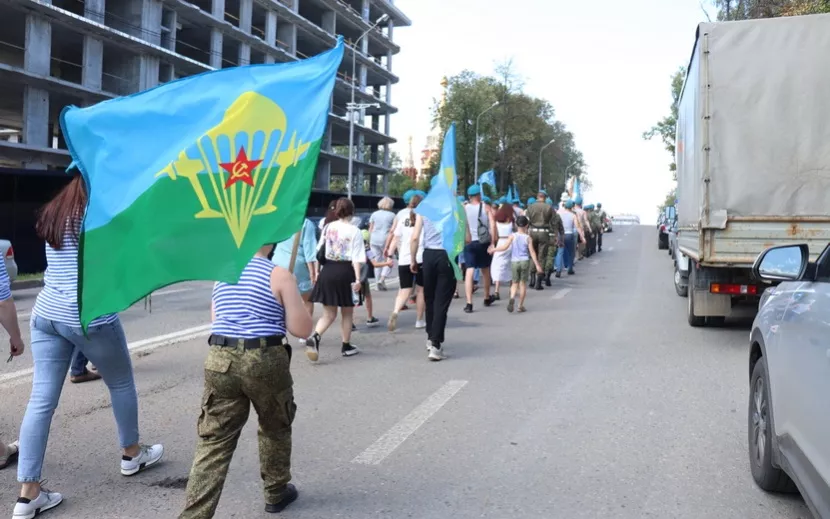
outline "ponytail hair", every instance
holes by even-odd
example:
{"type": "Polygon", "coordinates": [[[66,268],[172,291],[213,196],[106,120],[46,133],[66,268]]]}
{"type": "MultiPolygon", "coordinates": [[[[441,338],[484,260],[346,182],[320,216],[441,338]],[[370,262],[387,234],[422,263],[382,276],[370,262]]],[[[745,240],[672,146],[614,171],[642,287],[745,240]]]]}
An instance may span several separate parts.
{"type": "Polygon", "coordinates": [[[408,207],[411,209],[409,217],[409,223],[410,227],[414,227],[416,222],[416,218],[417,216],[414,210],[419,204],[422,200],[422,196],[415,194],[410,200],[408,207]]]}

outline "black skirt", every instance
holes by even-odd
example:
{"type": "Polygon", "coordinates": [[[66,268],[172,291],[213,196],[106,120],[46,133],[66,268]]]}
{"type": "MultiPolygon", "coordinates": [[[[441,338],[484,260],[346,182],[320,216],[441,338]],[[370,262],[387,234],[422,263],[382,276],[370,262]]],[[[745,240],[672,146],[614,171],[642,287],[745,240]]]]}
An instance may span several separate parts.
{"type": "Polygon", "coordinates": [[[319,303],[325,306],[342,308],[355,306],[353,298],[354,293],[351,285],[356,281],[352,262],[333,261],[327,261],[322,268],[319,276],[312,292],[311,300],[316,303],[319,303]]]}

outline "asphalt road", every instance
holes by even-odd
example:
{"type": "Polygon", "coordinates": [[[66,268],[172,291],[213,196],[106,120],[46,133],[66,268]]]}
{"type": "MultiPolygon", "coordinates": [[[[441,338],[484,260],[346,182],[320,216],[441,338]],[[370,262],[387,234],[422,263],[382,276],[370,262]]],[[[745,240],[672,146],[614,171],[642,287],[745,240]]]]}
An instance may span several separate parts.
{"type": "MultiPolygon", "coordinates": [[[[485,310],[477,293],[476,313],[465,315],[458,300],[450,310],[446,362],[427,362],[423,331],[413,329],[414,312],[405,312],[394,335],[381,328],[359,331],[353,339],[364,353],[348,360],[339,356],[339,339],[334,329],[324,336],[320,363],[312,366],[300,352],[294,359],[295,394],[299,409],[294,429],[293,474],[302,496],[282,516],[294,518],[688,518],[809,518],[809,512],[798,496],[770,496],[755,488],[748,469],[746,438],[748,320],[719,329],[692,329],[685,323],[685,301],[674,294],[670,259],[657,248],[653,227],[619,227],[605,238],[606,251],[577,265],[577,275],[556,281],[553,288],[530,294],[527,314],[507,314],[504,301],[485,310]]],[[[187,340],[207,323],[209,284],[189,284],[170,288],[188,290],[155,295],[152,315],[141,304],[122,315],[134,353],[144,441],[165,443],[165,462],[131,479],[120,477],[114,422],[104,384],[67,385],[53,424],[44,472],[51,488],[64,494],[66,502],[43,517],[92,518],[171,518],[183,504],[183,486],[192,460],[206,348],[203,336],[187,340]]],[[[241,439],[216,517],[264,518],[256,450],[256,427],[253,419],[241,439]]],[[[29,393],[28,356],[0,369],[0,431],[5,439],[17,432],[29,393]]],[[[10,510],[17,491],[14,470],[0,472],[0,497],[10,510]]],[[[377,316],[384,321],[393,296],[391,292],[376,294],[377,316]]],[[[23,312],[32,305],[34,293],[17,294],[23,312]]]]}

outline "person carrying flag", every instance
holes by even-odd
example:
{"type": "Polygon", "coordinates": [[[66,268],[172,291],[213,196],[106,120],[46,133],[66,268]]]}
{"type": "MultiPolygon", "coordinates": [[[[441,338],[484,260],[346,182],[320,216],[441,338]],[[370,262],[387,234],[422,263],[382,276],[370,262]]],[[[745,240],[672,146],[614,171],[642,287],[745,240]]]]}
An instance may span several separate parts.
{"type": "MultiPolygon", "coordinates": [[[[10,359],[19,356],[24,352],[25,346],[21,334],[19,326],[16,306],[12,296],[10,279],[7,272],[4,261],[0,261],[0,324],[6,331],[10,337],[10,359]]],[[[17,460],[19,451],[18,441],[7,445],[0,440],[0,470],[12,464],[17,460]]]]}

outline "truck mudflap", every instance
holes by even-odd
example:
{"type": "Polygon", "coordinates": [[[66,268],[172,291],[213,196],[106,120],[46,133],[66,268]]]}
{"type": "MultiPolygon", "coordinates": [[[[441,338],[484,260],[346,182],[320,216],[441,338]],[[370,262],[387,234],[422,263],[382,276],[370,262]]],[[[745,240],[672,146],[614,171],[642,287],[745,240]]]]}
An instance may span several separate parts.
{"type": "Polygon", "coordinates": [[[694,292],[691,298],[689,311],[692,316],[701,317],[727,317],[732,314],[732,310],[736,305],[756,302],[763,292],[763,287],[752,282],[749,277],[749,273],[744,269],[714,268],[698,265],[691,261],[690,268],[694,270],[690,278],[689,290],[694,292]]]}

